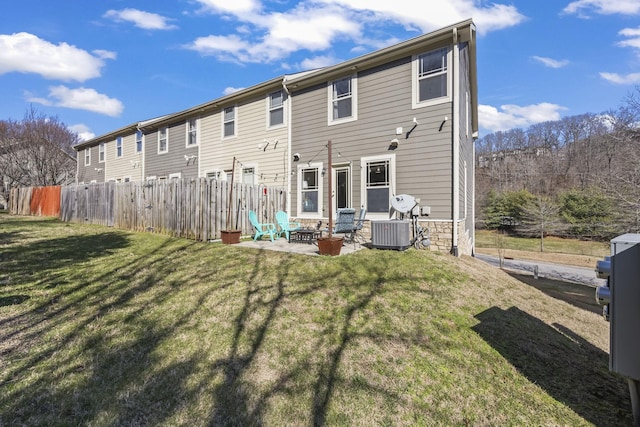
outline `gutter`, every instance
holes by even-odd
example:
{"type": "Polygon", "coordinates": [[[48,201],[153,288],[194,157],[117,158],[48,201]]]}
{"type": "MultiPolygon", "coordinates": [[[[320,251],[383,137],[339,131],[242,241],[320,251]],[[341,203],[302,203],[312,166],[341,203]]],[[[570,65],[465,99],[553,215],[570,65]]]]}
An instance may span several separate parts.
{"type": "Polygon", "coordinates": [[[459,49],[457,28],[453,28],[453,53],[452,74],[453,78],[452,91],[453,107],[452,116],[452,189],[452,243],[451,254],[455,256],[459,256],[458,245],[459,199],[460,195],[459,186],[460,162],[460,120],[459,116],[460,110],[460,103],[456,91],[459,84],[459,49]]]}

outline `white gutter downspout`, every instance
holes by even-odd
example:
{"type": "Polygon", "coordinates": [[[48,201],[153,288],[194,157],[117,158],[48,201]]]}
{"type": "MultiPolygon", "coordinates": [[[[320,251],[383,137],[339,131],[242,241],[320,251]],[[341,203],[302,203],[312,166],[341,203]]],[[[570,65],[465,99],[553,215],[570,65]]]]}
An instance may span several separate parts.
{"type": "Polygon", "coordinates": [[[459,256],[458,249],[459,198],[460,194],[459,189],[460,157],[460,120],[459,116],[460,106],[457,91],[459,83],[459,52],[457,28],[453,28],[453,65],[452,63],[453,72],[452,97],[453,101],[452,122],[452,174],[452,243],[451,254],[455,256],[459,256]]]}
{"type": "Polygon", "coordinates": [[[289,90],[287,86],[287,77],[286,74],[283,78],[282,85],[284,90],[287,95],[288,104],[287,119],[287,133],[288,131],[287,140],[287,151],[286,155],[287,161],[287,167],[286,171],[287,181],[287,203],[286,210],[289,214],[289,216],[293,216],[291,209],[291,192],[292,168],[291,164],[292,142],[292,121],[291,123],[292,115],[292,98],[289,90]]]}

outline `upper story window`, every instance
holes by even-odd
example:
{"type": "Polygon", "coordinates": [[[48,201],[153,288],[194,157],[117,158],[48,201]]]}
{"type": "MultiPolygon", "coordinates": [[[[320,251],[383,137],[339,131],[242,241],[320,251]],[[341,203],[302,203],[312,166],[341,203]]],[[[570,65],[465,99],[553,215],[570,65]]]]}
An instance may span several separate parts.
{"type": "Polygon", "coordinates": [[[228,107],[224,108],[223,113],[223,137],[230,137],[235,136],[236,109],[233,105],[232,107],[228,107]]]}
{"type": "Polygon", "coordinates": [[[198,145],[198,119],[188,119],[186,122],[186,147],[198,145]]]}
{"type": "Polygon", "coordinates": [[[450,53],[448,48],[441,48],[415,57],[413,63],[414,76],[413,99],[413,104],[414,108],[439,102],[443,100],[448,100],[450,96],[450,91],[451,79],[448,70],[449,57],[450,53]]]}
{"type": "Polygon", "coordinates": [[[142,131],[138,130],[137,129],[135,142],[136,146],[136,153],[142,153],[143,145],[143,135],[142,131]]]}
{"type": "Polygon", "coordinates": [[[117,137],[116,142],[116,156],[117,158],[122,157],[123,153],[123,138],[121,137],[117,137]]]}
{"type": "Polygon", "coordinates": [[[269,127],[272,127],[284,124],[284,94],[282,90],[269,94],[268,101],[268,117],[269,127]]]}
{"type": "Polygon", "coordinates": [[[329,125],[344,122],[355,120],[357,119],[357,79],[354,75],[345,78],[333,81],[329,87],[329,125]]]}
{"type": "Polygon", "coordinates": [[[87,166],[91,164],[91,152],[90,148],[87,148],[83,151],[85,151],[85,166],[87,166]]]}
{"type": "Polygon", "coordinates": [[[99,144],[99,162],[101,163],[105,161],[105,144],[104,142],[99,144]]]}
{"type": "Polygon", "coordinates": [[[165,127],[158,130],[158,153],[167,153],[168,151],[168,129],[169,128],[165,127]]]}

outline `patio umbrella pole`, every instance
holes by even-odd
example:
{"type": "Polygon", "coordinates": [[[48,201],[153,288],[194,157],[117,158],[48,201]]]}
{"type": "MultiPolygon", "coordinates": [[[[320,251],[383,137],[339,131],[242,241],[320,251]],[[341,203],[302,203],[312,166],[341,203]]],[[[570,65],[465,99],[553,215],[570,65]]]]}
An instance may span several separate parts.
{"type": "Polygon", "coordinates": [[[328,165],[327,169],[328,177],[328,192],[329,196],[328,201],[328,236],[330,240],[332,236],[332,221],[333,219],[332,214],[333,210],[332,201],[332,173],[331,169],[332,161],[332,141],[328,140],[327,146],[328,152],[328,165]]]}
{"type": "Polygon", "coordinates": [[[232,229],[230,227],[231,214],[232,206],[232,201],[233,189],[235,170],[236,158],[234,155],[233,161],[230,186],[229,192],[228,211],[226,225],[228,230],[232,229]]]}

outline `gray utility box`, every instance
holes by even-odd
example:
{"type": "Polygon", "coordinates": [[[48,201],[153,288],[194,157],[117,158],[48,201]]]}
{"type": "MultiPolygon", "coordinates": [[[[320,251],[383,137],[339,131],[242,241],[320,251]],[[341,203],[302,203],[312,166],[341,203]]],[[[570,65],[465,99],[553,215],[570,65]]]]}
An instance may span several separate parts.
{"type": "Polygon", "coordinates": [[[640,381],[640,241],[640,234],[625,234],[611,240],[611,255],[610,298],[610,370],[633,380],[640,381]]]}
{"type": "Polygon", "coordinates": [[[376,221],[371,221],[371,234],[372,248],[386,249],[405,250],[411,246],[410,239],[410,222],[406,220],[380,220],[376,221]]]}

